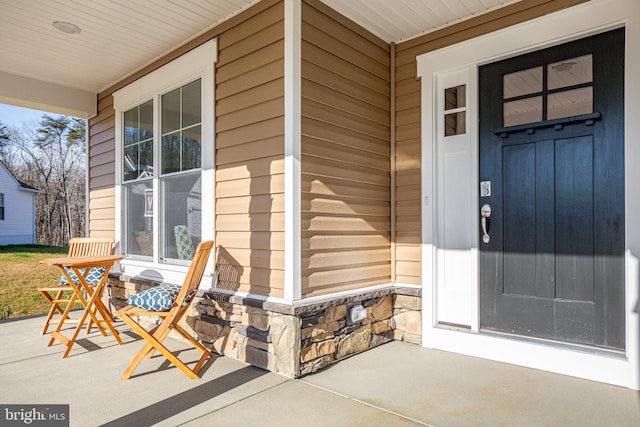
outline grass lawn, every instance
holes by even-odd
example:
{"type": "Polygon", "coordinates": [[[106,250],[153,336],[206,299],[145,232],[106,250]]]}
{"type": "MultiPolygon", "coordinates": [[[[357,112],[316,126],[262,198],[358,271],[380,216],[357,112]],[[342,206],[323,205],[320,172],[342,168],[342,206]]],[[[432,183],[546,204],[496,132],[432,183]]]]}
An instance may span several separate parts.
{"type": "Polygon", "coordinates": [[[56,267],[39,264],[39,261],[46,258],[66,256],[68,252],[68,247],[58,247],[34,245],[9,245],[0,247],[0,319],[13,318],[45,313],[49,310],[49,305],[37,290],[38,287],[57,284],[60,278],[60,270],[56,267]]]}

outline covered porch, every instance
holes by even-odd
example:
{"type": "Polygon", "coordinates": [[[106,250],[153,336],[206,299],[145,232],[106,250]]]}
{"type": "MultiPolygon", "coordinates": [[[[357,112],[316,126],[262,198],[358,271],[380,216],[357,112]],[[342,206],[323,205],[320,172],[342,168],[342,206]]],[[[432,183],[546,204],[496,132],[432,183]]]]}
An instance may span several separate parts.
{"type": "MultiPolygon", "coordinates": [[[[228,311],[213,305],[204,308],[197,333],[215,330],[206,337],[210,342],[232,342],[224,332],[236,326],[264,331],[272,312],[297,318],[303,307],[313,314],[306,336],[299,322],[294,341],[306,352],[288,359],[296,377],[326,365],[315,363],[316,347],[332,348],[352,300],[391,308],[373,334],[366,324],[364,349],[391,338],[392,314],[412,319],[411,342],[438,350],[408,347],[395,342],[337,364],[341,367],[370,356],[372,368],[365,374],[364,363],[343,374],[335,367],[296,381],[248,368],[214,374],[217,363],[237,364],[224,357],[211,364],[201,384],[213,384],[214,397],[197,389],[195,406],[257,382],[251,377],[230,381],[236,371],[261,373],[259,382],[272,377],[275,382],[247,394],[187,419],[251,412],[235,407],[248,402],[259,408],[274,392],[288,389],[301,413],[320,414],[323,425],[333,414],[325,399],[288,388],[311,386],[310,379],[328,375],[336,385],[326,399],[347,396],[345,406],[363,402],[383,415],[402,414],[430,425],[452,425],[457,412],[467,425],[486,412],[486,424],[499,425],[497,418],[519,411],[503,424],[616,424],[611,416],[629,413],[606,386],[585,401],[586,392],[551,374],[512,368],[485,376],[497,362],[478,362],[443,350],[639,388],[638,258],[640,237],[637,158],[638,113],[638,3],[631,0],[527,0],[461,1],[469,6],[441,21],[425,24],[437,14],[428,5],[446,6],[447,1],[417,1],[421,14],[407,6],[408,2],[320,0],[238,0],[229,11],[212,7],[224,2],[202,0],[192,11],[169,3],[149,11],[134,1],[135,12],[125,7],[87,10],[80,28],[59,29],[47,2],[42,15],[1,0],[6,10],[7,44],[15,56],[2,57],[15,68],[0,70],[0,101],[88,118],[87,235],[114,237],[124,257],[116,289],[122,302],[136,289],[138,279],[178,282],[187,262],[173,253],[176,227],[185,227],[197,238],[216,240],[219,267],[200,288],[239,302],[228,311]],[[559,346],[560,334],[521,336],[509,341],[485,333],[487,313],[479,312],[481,293],[498,283],[491,278],[479,279],[481,254],[480,209],[492,192],[478,194],[481,182],[490,184],[479,171],[477,68],[488,63],[625,27],[624,92],[605,97],[624,107],[624,124],[611,125],[619,133],[619,162],[598,171],[617,171],[618,205],[616,252],[589,251],[597,256],[614,253],[619,270],[616,282],[612,326],[618,337],[614,355],[580,346],[607,346],[579,336],[585,322],[570,314],[563,319],[577,345],[559,346]],[[155,131],[148,164],[141,161],[132,168],[139,176],[127,177],[123,117],[156,102],[156,120],[165,90],[178,91],[199,80],[199,120],[203,163],[193,168],[194,181],[172,193],[160,178],[161,155],[160,119],[146,124],[155,131]],[[459,131],[464,144],[437,143],[445,128],[433,122],[446,116],[463,118],[470,131],[459,131]],[[57,69],[59,52],[39,42],[44,37],[77,54],[67,61],[78,67],[57,69]],[[451,109],[435,99],[460,86],[465,101],[451,109]],[[387,303],[398,289],[415,300],[403,307],[387,303]],[[337,313],[341,314],[328,332],[315,327],[337,313]],[[170,29],[176,30],[169,40],[142,38],[170,29]],[[408,369],[389,373],[390,384],[380,383],[383,369],[408,369]],[[450,169],[444,169],[445,160],[434,156],[449,148],[450,169]],[[184,26],[165,24],[165,15],[173,14],[184,26]],[[245,306],[252,309],[242,325],[233,308],[245,315],[245,306]],[[385,362],[379,351],[399,350],[385,362]],[[310,371],[297,369],[300,363],[309,363],[310,371]],[[183,65],[189,65],[189,76],[182,75],[183,65]],[[522,380],[525,371],[537,380],[522,380]],[[274,310],[255,311],[274,303],[274,310]],[[134,16],[126,26],[119,19],[134,16]],[[342,387],[354,385],[353,394],[342,387]],[[18,61],[27,53],[31,61],[18,61]]],[[[173,402],[174,390],[160,398],[153,383],[124,394],[121,381],[111,386],[130,399],[114,403],[126,417],[157,412],[173,402]]],[[[6,373],[32,388],[28,368],[16,367],[24,344],[11,349],[6,373]]],[[[122,357],[109,347],[84,356],[115,352],[92,362],[111,382],[110,365],[122,357]]],[[[37,369],[67,373],[63,378],[78,376],[83,368],[77,362],[45,370],[46,362],[37,369]]],[[[264,348],[281,336],[261,334],[256,353],[268,361],[264,348]]],[[[40,349],[24,352],[26,362],[40,359],[40,349]]],[[[629,392],[619,401],[637,405],[637,394],[629,392]]],[[[500,201],[495,199],[493,221],[497,229],[500,201]]],[[[114,393],[101,391],[99,406],[114,410],[102,400],[114,393]]],[[[264,407],[277,408],[273,420],[281,421],[281,403],[264,407]]],[[[62,1],[70,18],[76,2],[62,1]]],[[[595,281],[600,292],[611,274],[595,281]]],[[[245,355],[252,345],[231,349],[245,355]]],[[[512,249],[494,253],[534,253],[512,249]]],[[[187,387],[177,397],[192,397],[187,387]]],[[[598,242],[611,240],[605,231],[598,242]]],[[[131,127],[142,134],[142,123],[131,127]]],[[[500,332],[515,332],[500,324],[500,332]]],[[[601,230],[589,224],[581,229],[601,230]]]]}
{"type": "MultiPolygon", "coordinates": [[[[156,357],[144,363],[129,381],[120,381],[120,374],[139,347],[138,338],[121,323],[117,324],[125,344],[119,347],[111,337],[103,337],[98,333],[82,336],[67,359],[61,359],[62,345],[46,347],[48,336],[39,335],[42,317],[0,322],[0,338],[6,349],[0,355],[0,376],[3,381],[1,404],[69,404],[69,426],[191,425],[264,426],[393,426],[418,425],[441,426],[636,426],[640,417],[640,394],[633,390],[501,363],[429,349],[401,342],[392,342],[342,361],[326,369],[298,379],[292,379],[221,356],[207,362],[200,381],[191,381],[174,367],[166,365],[164,357],[156,357]]],[[[188,347],[176,339],[171,348],[178,350],[188,347]]]]}

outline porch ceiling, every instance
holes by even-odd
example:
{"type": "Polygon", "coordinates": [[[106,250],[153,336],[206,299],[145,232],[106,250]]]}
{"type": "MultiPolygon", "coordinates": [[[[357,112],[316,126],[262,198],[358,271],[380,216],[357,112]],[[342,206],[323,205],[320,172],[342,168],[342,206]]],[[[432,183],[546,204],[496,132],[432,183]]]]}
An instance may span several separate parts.
{"type": "MultiPolygon", "coordinates": [[[[23,0],[0,0],[0,72],[61,86],[96,93],[112,85],[126,75],[141,68],[212,27],[256,3],[261,0],[192,0],[181,2],[170,0],[23,0]],[[65,34],[52,26],[53,21],[65,21],[77,25],[82,31],[78,34],[65,34]]],[[[404,40],[519,1],[515,0],[321,0],[326,4],[368,29],[388,42],[404,40]]]]}

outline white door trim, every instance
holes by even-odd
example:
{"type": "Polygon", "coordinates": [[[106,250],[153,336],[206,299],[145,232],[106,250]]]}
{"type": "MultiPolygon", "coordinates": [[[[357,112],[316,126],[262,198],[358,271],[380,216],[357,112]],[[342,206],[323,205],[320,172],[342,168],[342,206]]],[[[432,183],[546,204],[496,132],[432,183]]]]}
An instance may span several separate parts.
{"type": "MultiPolygon", "coordinates": [[[[640,158],[640,122],[634,118],[640,117],[640,35],[640,3],[636,0],[593,0],[574,7],[448,47],[417,57],[418,76],[422,78],[422,226],[423,325],[423,345],[429,347],[540,369],[623,386],[640,390],[640,261],[640,195],[636,187],[640,179],[640,168],[634,165],[640,158]],[[438,76],[462,69],[469,70],[469,123],[477,123],[477,68],[481,65],[624,26],[626,35],[625,58],[625,171],[626,319],[626,355],[607,354],[586,348],[580,349],[549,342],[517,340],[479,333],[476,326],[470,329],[453,329],[437,325],[437,255],[442,244],[438,239],[439,182],[441,178],[437,160],[437,141],[438,135],[436,93],[438,76]]],[[[476,261],[469,288],[474,307],[473,311],[474,321],[478,321],[478,274],[476,261]]],[[[479,212],[477,171],[470,184],[472,189],[471,211],[479,212]]],[[[477,257],[478,236],[476,215],[472,215],[470,231],[474,233],[469,250],[477,257]]],[[[477,126],[469,129],[471,139],[477,148],[477,126]]],[[[474,149],[472,163],[478,164],[477,149],[474,149]]]]}

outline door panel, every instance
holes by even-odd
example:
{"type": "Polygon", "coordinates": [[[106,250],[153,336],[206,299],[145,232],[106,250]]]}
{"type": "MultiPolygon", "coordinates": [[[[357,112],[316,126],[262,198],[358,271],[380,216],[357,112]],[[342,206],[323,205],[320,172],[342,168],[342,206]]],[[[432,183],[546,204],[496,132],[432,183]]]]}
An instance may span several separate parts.
{"type": "Polygon", "coordinates": [[[492,195],[480,198],[480,205],[490,203],[492,210],[488,225],[489,243],[480,243],[480,325],[483,330],[500,332],[624,350],[624,178],[623,93],[624,33],[621,29],[480,67],[479,75],[480,103],[480,181],[492,181],[492,195]],[[571,114],[575,111],[582,115],[565,117],[560,113],[563,109],[571,114]],[[535,117],[535,122],[527,123],[528,117],[535,117]],[[584,99],[590,92],[594,98],[584,99]],[[570,73],[583,73],[576,77],[570,73]]]}
{"type": "Polygon", "coordinates": [[[556,144],[555,205],[556,231],[555,239],[556,255],[556,297],[560,299],[594,302],[594,243],[593,239],[594,221],[593,203],[594,199],[593,176],[593,136],[585,136],[576,138],[558,140],[556,144]]]}

